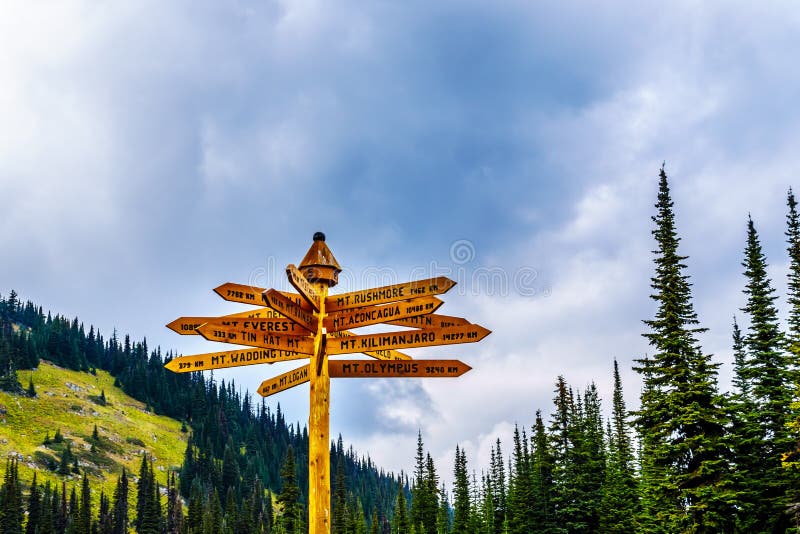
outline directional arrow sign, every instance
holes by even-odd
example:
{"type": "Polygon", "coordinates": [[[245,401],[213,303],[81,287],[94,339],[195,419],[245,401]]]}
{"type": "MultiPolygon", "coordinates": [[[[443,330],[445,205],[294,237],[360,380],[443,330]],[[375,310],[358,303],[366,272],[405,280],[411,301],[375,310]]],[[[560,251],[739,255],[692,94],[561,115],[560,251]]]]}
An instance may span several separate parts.
{"type": "Polygon", "coordinates": [[[300,384],[310,381],[309,370],[309,364],[270,379],[264,381],[258,388],[258,393],[264,397],[270,396],[300,384]]]}
{"type": "Polygon", "coordinates": [[[172,359],[163,366],[167,369],[177,373],[181,373],[206,370],[250,365],[302,359],[307,359],[309,355],[292,351],[258,348],[252,348],[183,356],[172,359]]]}
{"type": "Polygon", "coordinates": [[[268,332],[255,332],[227,326],[205,324],[195,329],[199,334],[208,340],[264,348],[272,348],[282,350],[299,352],[307,354],[313,354],[313,337],[279,334],[268,332]]]}
{"type": "Polygon", "coordinates": [[[450,327],[466,325],[471,324],[466,319],[458,317],[435,314],[430,314],[389,321],[385,324],[413,328],[429,329],[448,328],[450,327]]]}
{"type": "Polygon", "coordinates": [[[266,319],[254,318],[226,317],[212,318],[205,323],[208,327],[220,328],[227,327],[233,329],[238,329],[243,332],[288,334],[293,335],[304,336],[308,336],[308,331],[292,320],[287,318],[266,319]]]}
{"type": "Polygon", "coordinates": [[[408,348],[477,342],[486,337],[491,331],[479,325],[471,324],[448,328],[425,330],[414,330],[364,335],[350,337],[338,339],[333,342],[329,342],[327,348],[328,354],[343,354],[382,349],[408,348]]]}
{"type": "Polygon", "coordinates": [[[361,360],[329,360],[329,373],[332,378],[404,378],[412,377],[427,378],[435,378],[458,377],[471,370],[470,366],[458,360],[422,360],[407,362],[376,362],[361,360]]]}
{"type": "Polygon", "coordinates": [[[170,329],[182,335],[197,335],[195,329],[203,324],[221,319],[248,318],[260,318],[265,319],[278,318],[282,318],[283,316],[270,308],[261,308],[243,312],[217,317],[202,317],[198,316],[192,317],[180,317],[166,325],[170,329]]]}
{"type": "Polygon", "coordinates": [[[326,312],[330,312],[370,305],[376,305],[445,293],[457,283],[452,280],[443,276],[434,278],[364,290],[326,297],[326,312]]]}
{"type": "Polygon", "coordinates": [[[321,299],[315,287],[305,278],[300,270],[293,264],[289,264],[286,269],[287,276],[290,282],[298,291],[311,305],[315,310],[319,310],[321,299]]]}
{"type": "MultiPolygon", "coordinates": [[[[411,356],[396,350],[388,349],[381,349],[383,350],[365,351],[362,354],[381,360],[412,360],[411,356]]],[[[328,334],[328,339],[334,339],[357,336],[350,331],[341,331],[339,332],[332,332],[328,334]]]]}
{"type": "Polygon", "coordinates": [[[312,313],[304,310],[297,304],[275,289],[270,289],[262,294],[263,302],[271,308],[299,324],[308,330],[312,332],[316,331],[317,320],[312,313]]]}
{"type": "Polygon", "coordinates": [[[383,305],[357,308],[330,314],[324,321],[324,325],[328,331],[336,331],[386,322],[431,313],[440,307],[444,302],[437,298],[431,296],[383,305]]]}
{"type": "MultiPolygon", "coordinates": [[[[254,286],[232,283],[224,283],[213,290],[224,299],[228,301],[260,306],[264,304],[261,296],[266,289],[254,286]]],[[[312,310],[311,305],[303,298],[298,294],[286,292],[278,292],[294,302],[302,308],[308,311],[312,310]]]]}

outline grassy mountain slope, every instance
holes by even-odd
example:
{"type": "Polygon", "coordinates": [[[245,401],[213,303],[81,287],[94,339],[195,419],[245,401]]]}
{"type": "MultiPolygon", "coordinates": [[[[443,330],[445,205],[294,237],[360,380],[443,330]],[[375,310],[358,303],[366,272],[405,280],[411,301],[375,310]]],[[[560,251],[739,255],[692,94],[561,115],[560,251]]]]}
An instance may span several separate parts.
{"type": "Polygon", "coordinates": [[[54,470],[69,442],[81,470],[85,469],[90,477],[95,505],[102,489],[110,497],[123,466],[134,476],[138,474],[143,451],[152,457],[158,482],[163,486],[169,470],[180,466],[186,446],[187,434],[181,432],[181,422],[148,412],[144,404],[126,395],[114,385],[114,379],[106,372],[98,370],[95,375],[63,369],[43,360],[37,370],[19,372],[19,379],[26,387],[31,377],[36,391],[36,398],[0,392],[0,459],[15,455],[19,458],[20,478],[27,486],[36,469],[38,482],[67,480],[68,489],[81,480],[79,474],[59,475],[54,470]],[[58,428],[64,438],[64,442],[42,445],[47,434],[52,439],[58,428]],[[100,439],[95,443],[91,436],[96,423],[100,439]],[[105,398],[105,406],[101,399],[101,393],[105,398]]]}

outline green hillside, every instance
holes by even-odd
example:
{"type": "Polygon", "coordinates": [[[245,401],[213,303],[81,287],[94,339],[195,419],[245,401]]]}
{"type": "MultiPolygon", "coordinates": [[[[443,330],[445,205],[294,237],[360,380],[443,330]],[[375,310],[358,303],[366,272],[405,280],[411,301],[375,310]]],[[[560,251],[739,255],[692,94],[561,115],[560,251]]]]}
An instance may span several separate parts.
{"type": "Polygon", "coordinates": [[[134,475],[138,474],[143,452],[151,455],[158,482],[165,486],[167,472],[180,466],[186,446],[187,434],[181,431],[181,423],[173,419],[148,412],[144,404],[124,394],[107,372],[98,370],[95,375],[61,368],[43,360],[36,370],[19,372],[20,381],[26,385],[31,377],[37,394],[35,398],[0,391],[0,458],[19,457],[20,478],[27,486],[36,470],[38,482],[67,480],[68,488],[80,481],[78,474],[60,475],[55,471],[68,444],[78,461],[79,468],[89,473],[95,504],[101,490],[112,496],[117,477],[124,466],[134,475]],[[58,428],[64,439],[60,444],[51,442],[58,428]],[[96,424],[99,440],[91,439],[96,424]],[[52,439],[49,445],[42,444],[48,435],[52,439]]]}

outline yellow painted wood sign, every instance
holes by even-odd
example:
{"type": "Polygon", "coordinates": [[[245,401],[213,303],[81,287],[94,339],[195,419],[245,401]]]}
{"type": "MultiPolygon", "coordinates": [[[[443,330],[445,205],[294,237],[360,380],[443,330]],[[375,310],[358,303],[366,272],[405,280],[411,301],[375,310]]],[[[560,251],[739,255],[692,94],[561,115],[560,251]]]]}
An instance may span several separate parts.
{"type": "Polygon", "coordinates": [[[412,330],[355,336],[339,339],[329,345],[327,349],[329,354],[342,354],[362,352],[368,350],[411,348],[453,344],[478,342],[492,332],[479,325],[467,325],[447,328],[426,330],[412,330]]]}
{"type": "Polygon", "coordinates": [[[294,264],[287,265],[286,271],[289,281],[315,310],[319,311],[321,298],[317,290],[313,287],[312,283],[307,280],[294,264]]]}
{"type": "Polygon", "coordinates": [[[248,346],[300,352],[310,354],[314,352],[314,341],[313,337],[272,333],[274,332],[255,332],[245,329],[226,326],[203,324],[195,330],[207,340],[248,346]]]}
{"type": "Polygon", "coordinates": [[[302,309],[298,304],[275,289],[271,289],[263,293],[263,300],[266,305],[299,324],[311,332],[316,331],[317,327],[317,318],[311,313],[302,309]]]}
{"type": "Polygon", "coordinates": [[[458,360],[418,360],[405,362],[389,361],[374,362],[363,360],[330,360],[329,365],[330,377],[335,378],[435,378],[458,377],[469,371],[471,367],[458,360]]]}
{"type": "Polygon", "coordinates": [[[382,305],[355,308],[329,314],[325,319],[324,324],[328,331],[338,331],[382,323],[432,313],[445,302],[435,297],[424,297],[382,305]]]}
{"type": "Polygon", "coordinates": [[[264,397],[267,397],[303,383],[309,382],[311,373],[309,364],[262,382],[258,389],[258,393],[264,397]]]}
{"type": "Polygon", "coordinates": [[[250,348],[175,357],[164,365],[166,369],[179,373],[237,367],[258,364],[269,364],[284,361],[288,361],[308,358],[310,354],[275,349],[254,347],[250,348]]]}
{"type": "Polygon", "coordinates": [[[376,305],[445,293],[455,285],[454,281],[444,277],[438,277],[423,280],[346,293],[328,297],[325,305],[328,312],[370,305],[376,305]]]}

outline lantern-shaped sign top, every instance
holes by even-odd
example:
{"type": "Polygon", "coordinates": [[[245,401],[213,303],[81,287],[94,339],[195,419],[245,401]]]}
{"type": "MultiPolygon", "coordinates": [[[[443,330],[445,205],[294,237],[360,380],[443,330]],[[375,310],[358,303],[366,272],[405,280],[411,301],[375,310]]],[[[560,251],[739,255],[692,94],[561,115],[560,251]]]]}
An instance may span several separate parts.
{"type": "Polygon", "coordinates": [[[342,269],[325,242],[325,234],[321,232],[316,232],[313,237],[313,243],[298,267],[309,282],[324,283],[330,287],[335,286],[338,282],[338,275],[342,269]]]}

